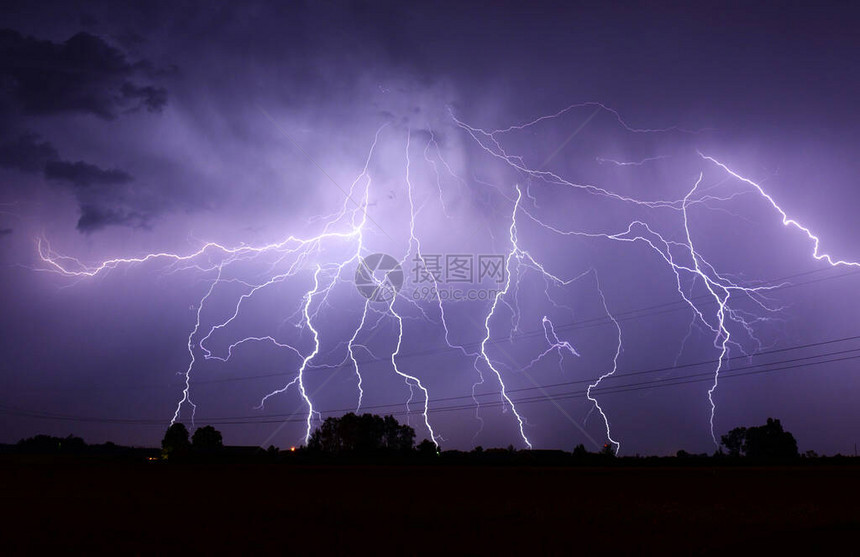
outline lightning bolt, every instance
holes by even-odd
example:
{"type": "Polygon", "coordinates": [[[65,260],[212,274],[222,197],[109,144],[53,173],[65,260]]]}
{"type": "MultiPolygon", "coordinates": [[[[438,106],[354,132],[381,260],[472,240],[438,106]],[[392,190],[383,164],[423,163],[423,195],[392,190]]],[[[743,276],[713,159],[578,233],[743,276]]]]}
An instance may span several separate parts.
{"type": "Polygon", "coordinates": [[[618,368],[618,362],[622,349],[623,344],[622,331],[620,324],[610,311],[603,291],[600,285],[599,279],[596,270],[593,275],[602,305],[607,317],[611,320],[617,332],[617,339],[613,356],[611,369],[603,374],[594,382],[587,386],[586,396],[600,414],[604,422],[606,437],[615,448],[616,455],[620,451],[621,443],[612,438],[611,428],[608,416],[601,406],[596,398],[592,394],[592,390],[598,387],[603,380],[615,374],[618,368]]]}
{"type": "Polygon", "coordinates": [[[511,248],[507,255],[505,262],[506,273],[504,288],[496,293],[489,311],[484,321],[485,336],[481,343],[480,350],[484,363],[496,377],[500,386],[500,394],[516,418],[521,438],[530,449],[532,445],[524,430],[524,420],[506,391],[506,387],[500,372],[494,364],[487,352],[487,345],[490,341],[491,333],[490,322],[495,314],[500,301],[508,292],[511,286],[511,264],[514,258],[521,258],[525,255],[519,250],[517,232],[516,216],[522,197],[521,189],[517,186],[517,195],[512,214],[509,236],[511,244],[511,248]]]}
{"type": "MultiPolygon", "coordinates": [[[[392,295],[389,310],[396,319],[398,327],[398,336],[395,350],[391,355],[391,362],[395,372],[405,380],[410,389],[410,397],[407,403],[407,410],[412,399],[413,387],[417,387],[424,395],[423,420],[428,431],[432,442],[438,447],[437,437],[430,424],[429,417],[429,393],[418,378],[402,371],[398,366],[396,361],[402,347],[403,335],[403,317],[395,311],[395,301],[398,299],[396,295],[392,295]]],[[[411,140],[411,130],[407,130],[406,151],[406,167],[405,178],[407,189],[410,212],[409,225],[409,241],[407,251],[400,263],[401,268],[409,258],[414,246],[420,255],[420,243],[415,233],[415,206],[412,183],[410,177],[411,160],[409,152],[411,140]]]]}
{"type": "MultiPolygon", "coordinates": [[[[646,244],[666,263],[674,274],[677,292],[692,310],[691,329],[697,322],[713,333],[713,343],[718,352],[717,364],[714,371],[714,381],[707,394],[710,407],[709,427],[712,440],[718,447],[714,422],[716,407],[714,395],[719,385],[720,372],[732,346],[746,353],[742,345],[733,340],[729,324],[738,325],[759,350],[762,345],[755,334],[754,324],[767,321],[771,318],[753,316],[730,304],[732,296],[743,296],[768,314],[773,314],[781,309],[770,305],[761,295],[768,290],[785,286],[781,284],[766,286],[743,286],[720,273],[695,249],[690,226],[689,209],[695,205],[707,206],[733,200],[749,192],[736,192],[723,196],[707,194],[695,196],[704,177],[700,174],[693,187],[682,198],[671,200],[645,200],[619,194],[603,187],[573,182],[551,171],[529,168],[522,156],[509,153],[503,145],[504,135],[531,128],[543,122],[553,120],[577,108],[594,107],[612,114],[623,129],[633,133],[663,133],[675,131],[690,132],[676,128],[647,129],[631,127],[618,112],[600,103],[581,103],[569,106],[555,113],[539,117],[525,123],[489,131],[467,124],[452,113],[452,120],[471,137],[482,150],[530,179],[556,185],[561,185],[648,211],[669,210],[681,213],[685,242],[680,242],[666,238],[644,220],[632,220],[624,231],[612,232],[564,230],[545,222],[520,204],[521,193],[518,187],[516,207],[538,225],[555,234],[623,242],[646,244]],[[697,282],[704,286],[717,308],[711,319],[693,299],[692,291],[697,282]],[[685,290],[684,284],[689,283],[689,295],[685,290]]],[[[859,266],[857,262],[836,259],[820,250],[820,239],[807,228],[789,216],[759,184],[738,174],[714,158],[698,152],[701,158],[718,166],[730,176],[749,185],[778,212],[784,225],[802,231],[813,243],[813,257],[835,266],[859,266]]],[[[618,450],[620,444],[612,438],[606,413],[591,396],[591,390],[607,376],[615,373],[621,348],[621,332],[619,327],[618,347],[612,369],[589,388],[588,396],[605,420],[607,437],[618,450]]],[[[618,166],[638,166],[667,157],[660,156],[627,163],[598,157],[598,162],[609,162],[618,166]]],[[[530,192],[529,197],[537,208],[536,200],[530,192]]],[[[606,310],[605,295],[599,290],[606,310]]],[[[512,227],[513,245],[516,230],[512,227]]]]}
{"type": "Polygon", "coordinates": [[[697,152],[701,158],[714,164],[719,167],[734,178],[751,186],[779,213],[783,225],[787,227],[792,227],[804,233],[813,243],[813,248],[812,255],[816,260],[825,261],[832,266],[843,266],[860,267],[860,262],[836,259],[829,255],[820,251],[821,240],[809,229],[796,220],[792,218],[781,208],[770,194],[766,193],[764,189],[757,183],[736,173],[727,166],[714,158],[703,154],[697,150],[697,152]]]}
{"type": "Polygon", "coordinates": [[[543,330],[545,339],[549,346],[534,358],[530,362],[523,370],[525,371],[533,367],[545,357],[551,353],[555,352],[559,357],[559,365],[563,364],[563,356],[565,351],[574,356],[581,356],[569,342],[559,339],[552,322],[547,316],[543,316],[541,323],[543,330]]]}
{"type": "MultiPolygon", "coordinates": [[[[702,172],[674,199],[641,199],[601,185],[584,184],[544,168],[567,144],[570,137],[539,167],[533,168],[507,145],[509,137],[557,120],[581,108],[593,111],[575,134],[599,114],[608,115],[622,130],[634,134],[684,133],[693,137],[705,130],[633,127],[617,111],[599,102],[576,103],[554,113],[499,129],[483,129],[466,123],[449,110],[453,130],[472,140],[478,152],[518,173],[526,185],[503,186],[491,184],[478,177],[462,178],[444,157],[438,133],[427,126],[428,139],[422,150],[423,161],[433,174],[431,200],[447,219],[453,219],[457,206],[446,197],[443,175],[452,178],[464,196],[476,185],[488,187],[513,207],[503,213],[506,230],[503,285],[487,300],[486,311],[470,323],[481,340],[470,348],[455,339],[450,325],[451,313],[440,295],[440,280],[430,272],[434,295],[423,304],[369,272],[379,291],[389,295],[384,311],[366,298],[356,321],[333,350],[346,350],[339,364],[326,363],[324,317],[339,286],[350,283],[345,276],[370,252],[366,234],[371,225],[379,226],[369,215],[373,184],[370,168],[386,123],[376,130],[360,173],[345,191],[345,201],[332,213],[313,219],[321,228],[314,237],[289,236],[273,244],[229,246],[209,241],[187,254],[159,251],[137,257],[108,259],[92,265],[54,251],[46,238],[37,238],[37,252],[44,269],[78,280],[92,279],[122,267],[162,263],[166,272],[193,271],[213,276],[195,307],[195,320],[186,340],[188,363],[182,372],[183,389],[170,423],[178,421],[189,407],[192,425],[198,409],[192,398],[193,373],[200,360],[229,361],[242,346],[266,342],[293,355],[298,362],[287,383],[263,396],[256,408],[261,409],[275,397],[297,389],[304,410],[304,443],[310,438],[315,420],[322,417],[305,382],[313,370],[348,366],[356,376],[356,411],[361,410],[365,393],[359,349],[376,357],[368,344],[386,320],[395,325],[395,346],[388,359],[394,374],[408,386],[407,415],[420,395],[422,422],[433,444],[444,438],[431,426],[431,395],[417,373],[404,363],[408,313],[415,309],[423,321],[441,327],[447,347],[467,358],[478,377],[471,390],[479,436],[484,427],[477,391],[490,380],[496,385],[504,411],[510,410],[523,444],[533,447],[526,430],[528,422],[504,380],[502,358],[509,358],[500,346],[491,352],[500,336],[502,315],[511,314],[506,334],[511,343],[527,316],[521,311],[519,294],[527,273],[536,273],[543,281],[546,300],[555,309],[569,309],[551,297],[550,287],[564,287],[591,273],[606,317],[614,329],[612,358],[589,384],[585,396],[602,418],[606,437],[617,453],[622,446],[594,392],[604,380],[617,374],[623,347],[622,330],[593,267],[567,280],[551,270],[519,235],[523,221],[558,239],[577,238],[596,243],[619,243],[647,251],[666,267],[669,284],[690,311],[690,325],[675,364],[695,328],[708,334],[717,356],[708,393],[710,437],[715,444],[716,395],[721,374],[735,349],[745,355],[749,345],[761,350],[757,327],[774,319],[781,310],[766,294],[787,283],[749,286],[713,266],[696,245],[695,215],[700,210],[727,210],[722,206],[743,196],[758,196],[779,214],[783,225],[801,232],[812,243],[811,257],[832,266],[860,267],[860,263],[839,259],[822,251],[820,238],[788,214],[762,186],[714,158],[697,151],[702,164],[720,169],[725,179],[707,186],[702,172]],[[262,292],[306,279],[310,273],[312,281],[294,301],[289,319],[306,338],[309,331],[310,344],[285,340],[279,335],[254,335],[232,340],[222,352],[211,346],[242,314],[247,304],[262,292]],[[552,221],[540,210],[541,184],[560,186],[635,210],[635,216],[622,224],[586,229],[552,221]],[[228,284],[242,290],[225,318],[210,324],[207,311],[228,284]],[[240,264],[263,264],[267,270],[259,280],[242,278],[240,264]],[[713,192],[727,181],[745,184],[745,191],[713,192]],[[670,233],[654,222],[676,227],[681,233],[670,233]],[[751,304],[755,312],[747,311],[740,302],[751,304]]],[[[412,129],[405,130],[405,190],[408,203],[408,243],[398,260],[401,267],[411,260],[428,267],[419,232],[418,215],[428,204],[417,193],[412,158],[412,129]]],[[[540,328],[547,346],[517,371],[525,374],[553,353],[563,367],[566,355],[580,357],[580,350],[558,336],[556,326],[547,314],[541,314],[540,328]]],[[[670,157],[658,156],[627,162],[598,157],[596,162],[632,169],[670,157]]]]}
{"type": "Polygon", "coordinates": [[[320,282],[319,277],[322,267],[317,265],[314,275],[314,284],[312,289],[306,293],[303,309],[304,321],[313,334],[314,348],[308,355],[304,357],[295,379],[282,388],[271,392],[263,397],[257,409],[262,409],[267,399],[271,397],[284,392],[293,384],[297,384],[302,399],[309,409],[306,418],[306,433],[304,439],[307,444],[312,431],[312,421],[314,414],[313,404],[307,392],[304,381],[304,374],[309,364],[319,352],[320,347],[319,336],[319,332],[313,325],[310,312],[310,308],[314,295],[319,293],[320,282]]]}

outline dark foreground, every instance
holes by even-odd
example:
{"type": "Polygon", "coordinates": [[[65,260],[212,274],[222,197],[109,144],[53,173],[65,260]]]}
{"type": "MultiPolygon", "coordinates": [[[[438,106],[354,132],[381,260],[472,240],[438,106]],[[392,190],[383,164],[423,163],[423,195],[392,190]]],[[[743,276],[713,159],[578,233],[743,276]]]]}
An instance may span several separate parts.
{"type": "Polygon", "coordinates": [[[68,553],[161,554],[178,552],[376,555],[446,554],[668,554],[723,555],[756,551],[766,555],[809,553],[853,555],[860,542],[860,469],[852,467],[781,468],[645,468],[391,467],[304,467],[269,464],[204,464],[172,465],[162,462],[122,463],[20,457],[1,460],[4,554],[59,552],[68,553]]]}

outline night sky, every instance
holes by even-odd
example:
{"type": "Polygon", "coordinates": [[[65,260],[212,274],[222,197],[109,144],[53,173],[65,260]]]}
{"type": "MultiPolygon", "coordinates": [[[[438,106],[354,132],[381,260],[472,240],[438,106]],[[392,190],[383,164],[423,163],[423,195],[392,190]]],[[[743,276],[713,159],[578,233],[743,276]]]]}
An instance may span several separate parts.
{"type": "Polygon", "coordinates": [[[585,3],[243,2],[12,2],[0,9],[0,443],[44,433],[134,445],[156,446],[172,420],[217,427],[233,445],[302,445],[309,423],[358,409],[397,417],[446,449],[501,446],[597,450],[612,439],[625,455],[712,451],[710,389],[715,435],[777,417],[807,451],[852,453],[860,433],[858,296],[860,173],[860,10],[844,5],[767,3],[660,8],[649,2],[599,6],[585,3]],[[392,302],[368,300],[354,287],[358,260],[376,252],[399,260],[405,282],[392,302]],[[796,226],[783,224],[782,211],[820,239],[819,252],[847,265],[815,259],[815,242],[796,226]],[[506,261],[504,280],[479,275],[481,261],[506,261]],[[422,263],[441,262],[437,286],[419,271],[422,263]],[[438,301],[431,289],[472,298],[438,301]]]}

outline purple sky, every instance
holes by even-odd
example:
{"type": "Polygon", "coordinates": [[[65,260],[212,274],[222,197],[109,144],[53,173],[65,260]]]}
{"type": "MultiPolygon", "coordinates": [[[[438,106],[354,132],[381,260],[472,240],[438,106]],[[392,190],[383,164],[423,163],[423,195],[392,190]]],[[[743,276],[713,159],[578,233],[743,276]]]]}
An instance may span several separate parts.
{"type": "MultiPolygon", "coordinates": [[[[215,424],[229,444],[300,445],[309,411],[298,384],[259,403],[301,375],[306,395],[323,418],[356,409],[360,390],[349,348],[366,306],[354,286],[355,256],[381,252],[402,260],[406,282],[393,306],[373,301],[353,344],[366,410],[407,421],[425,438],[424,389],[429,395],[428,421],[443,448],[506,446],[571,449],[580,442],[593,449],[608,442],[606,424],[623,455],[713,451],[708,393],[724,340],[723,376],[713,393],[715,434],[778,417],[806,451],[851,453],[860,434],[856,363],[858,269],[814,260],[814,243],[799,229],[783,226],[781,213],[760,191],[701,155],[710,156],[761,187],[782,210],[821,239],[820,250],[839,260],[860,261],[858,219],[858,11],[852,8],[761,3],[754,8],[707,7],[658,9],[644,3],[618,8],[530,3],[527,8],[500,4],[335,2],[324,6],[271,3],[207,3],[205,9],[176,3],[8,2],[0,10],[0,354],[0,443],[44,433],[139,445],[157,445],[180,403],[188,364],[196,425],[215,424]],[[447,281],[438,288],[483,297],[480,301],[443,302],[444,325],[436,299],[409,302],[426,284],[414,282],[414,256],[472,256],[509,256],[513,214],[518,249],[509,261],[510,286],[447,281]],[[149,253],[194,254],[210,241],[223,245],[183,261],[162,257],[74,277],[113,258],[140,258],[149,253]],[[328,233],[353,235],[257,252],[240,250],[328,233]],[[622,340],[615,374],[593,389],[601,411],[586,397],[588,385],[612,370],[620,327],[622,340]],[[723,313],[713,294],[731,296],[723,313]],[[782,286],[748,295],[751,287],[782,286]]],[[[191,426],[192,405],[185,401],[178,418],[191,426]]]]}

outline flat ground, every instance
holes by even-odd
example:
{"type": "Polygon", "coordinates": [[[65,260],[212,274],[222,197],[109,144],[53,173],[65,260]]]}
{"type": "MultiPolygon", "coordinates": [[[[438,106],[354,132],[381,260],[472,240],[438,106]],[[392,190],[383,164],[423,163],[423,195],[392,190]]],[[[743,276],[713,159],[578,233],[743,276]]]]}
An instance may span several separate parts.
{"type": "Polygon", "coordinates": [[[168,465],[160,462],[127,463],[14,457],[1,459],[3,554],[54,552],[132,554],[176,552],[379,555],[384,554],[516,554],[527,556],[546,554],[683,554],[778,553],[857,554],[860,541],[860,469],[849,467],[786,468],[614,468],[414,467],[305,467],[271,464],[168,465]]]}

